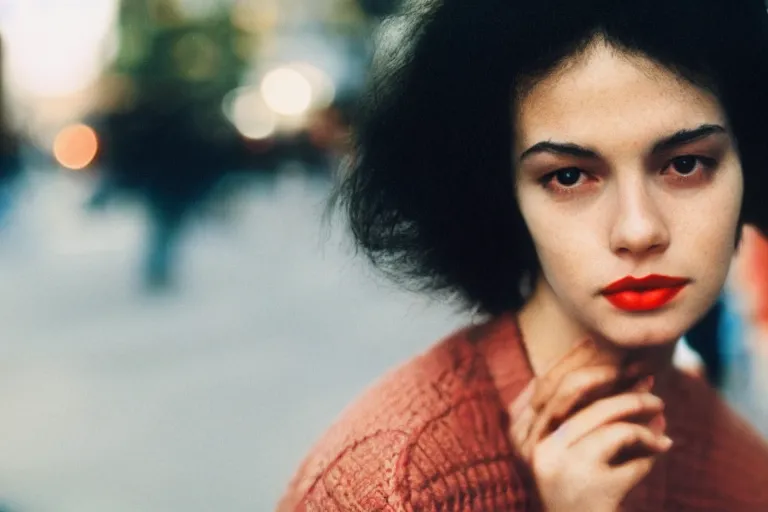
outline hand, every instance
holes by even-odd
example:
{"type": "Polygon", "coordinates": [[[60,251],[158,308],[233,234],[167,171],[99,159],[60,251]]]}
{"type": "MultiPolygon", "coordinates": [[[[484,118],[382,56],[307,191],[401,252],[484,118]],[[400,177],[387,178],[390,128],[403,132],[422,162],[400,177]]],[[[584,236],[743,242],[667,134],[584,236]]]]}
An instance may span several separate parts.
{"type": "Polygon", "coordinates": [[[587,366],[599,360],[588,342],[581,344],[542,377],[535,380],[520,396],[512,407],[513,422],[510,434],[513,442],[532,470],[545,510],[582,510],[614,512],[626,496],[650,471],[658,455],[670,449],[671,441],[663,435],[665,424],[662,401],[649,393],[653,385],[653,378],[644,377],[644,369],[637,364],[621,369],[613,365],[587,366]]]}
{"type": "MultiPolygon", "coordinates": [[[[510,411],[518,430],[523,430],[522,434],[529,435],[536,441],[547,431],[552,431],[569,415],[597,399],[607,397],[624,391],[644,377],[649,377],[655,361],[623,359],[619,360],[615,354],[607,355],[600,353],[589,338],[576,345],[569,353],[546,370],[544,375],[533,380],[514,402],[510,411]]],[[[652,376],[647,390],[652,389],[652,376]]]]}

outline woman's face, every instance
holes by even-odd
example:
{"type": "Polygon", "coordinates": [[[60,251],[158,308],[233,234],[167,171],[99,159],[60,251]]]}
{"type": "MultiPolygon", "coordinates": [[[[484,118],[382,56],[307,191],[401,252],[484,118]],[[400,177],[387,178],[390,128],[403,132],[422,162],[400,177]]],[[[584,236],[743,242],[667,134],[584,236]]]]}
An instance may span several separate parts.
{"type": "Polygon", "coordinates": [[[742,173],[739,158],[722,109],[716,97],[694,86],[651,61],[623,54],[600,43],[566,68],[538,83],[535,88],[517,102],[515,110],[515,134],[516,192],[519,205],[533,239],[542,270],[539,287],[543,286],[551,301],[582,328],[623,346],[645,346],[675,341],[711,306],[724,284],[734,247],[743,191],[742,173]],[[627,277],[631,278],[616,285],[620,293],[605,288],[627,277]],[[635,281],[649,276],[663,276],[675,278],[635,281]]]}

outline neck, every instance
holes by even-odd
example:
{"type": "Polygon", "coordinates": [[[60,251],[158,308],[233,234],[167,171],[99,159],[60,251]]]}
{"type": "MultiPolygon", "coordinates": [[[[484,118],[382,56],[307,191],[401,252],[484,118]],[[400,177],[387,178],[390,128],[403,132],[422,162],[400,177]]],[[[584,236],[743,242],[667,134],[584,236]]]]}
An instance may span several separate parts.
{"type": "Polygon", "coordinates": [[[672,369],[672,357],[677,340],[672,340],[668,343],[651,349],[628,349],[585,328],[569,312],[564,309],[546,280],[539,277],[532,295],[518,314],[518,322],[531,365],[535,375],[543,375],[556,362],[563,357],[580,342],[587,338],[592,339],[600,364],[621,366],[639,358],[648,360],[648,373],[654,374],[657,384],[654,389],[659,392],[666,388],[672,369]]]}

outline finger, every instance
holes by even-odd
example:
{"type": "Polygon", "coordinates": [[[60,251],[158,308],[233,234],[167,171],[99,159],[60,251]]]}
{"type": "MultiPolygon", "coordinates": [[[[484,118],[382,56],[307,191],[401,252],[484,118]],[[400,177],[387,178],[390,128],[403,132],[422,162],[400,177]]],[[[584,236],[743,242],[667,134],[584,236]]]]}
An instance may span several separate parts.
{"type": "Polygon", "coordinates": [[[568,425],[564,435],[564,440],[569,446],[575,444],[590,433],[607,424],[642,414],[658,413],[663,410],[664,405],[661,399],[652,394],[631,392],[599,400],[574,415],[560,426],[568,425]]]}
{"type": "MultiPolygon", "coordinates": [[[[527,407],[520,415],[511,430],[512,438],[513,442],[524,460],[529,460],[535,447],[550,431],[556,429],[560,422],[553,422],[548,426],[547,420],[537,420],[538,416],[531,407],[527,407]],[[535,422],[539,425],[534,426],[535,422]]],[[[653,378],[649,377],[642,380],[630,389],[636,392],[647,392],[653,387],[653,378]]],[[[654,410],[652,411],[642,411],[634,416],[638,416],[638,421],[646,422],[650,421],[658,412],[654,410]]]]}
{"type": "Polygon", "coordinates": [[[663,434],[666,430],[667,426],[667,422],[664,413],[659,413],[649,422],[648,426],[654,434],[659,435],[663,434]]]}
{"type": "MultiPolygon", "coordinates": [[[[595,433],[570,449],[569,458],[573,461],[577,461],[583,466],[596,470],[603,466],[614,481],[613,485],[627,492],[649,473],[659,456],[667,449],[645,427],[628,423],[614,423],[604,432],[595,433]],[[609,463],[622,449],[627,450],[639,446],[644,447],[643,451],[616,464],[609,463]]],[[[565,424],[543,443],[535,447],[535,458],[527,461],[536,467],[537,473],[545,473],[551,468],[563,465],[563,455],[569,451],[558,434],[562,430],[568,430],[565,424]]]]}
{"type": "Polygon", "coordinates": [[[593,365],[619,366],[626,372],[627,376],[645,374],[649,374],[649,368],[643,359],[629,359],[617,360],[616,355],[600,351],[593,340],[587,338],[575,345],[566,355],[549,366],[538,379],[537,385],[531,403],[535,410],[540,410],[550,400],[563,378],[574,371],[593,365]]]}
{"type": "Polygon", "coordinates": [[[570,373],[586,366],[593,362],[599,355],[594,343],[591,339],[585,339],[577,344],[572,350],[563,357],[552,364],[544,371],[538,382],[533,396],[530,403],[535,410],[540,410],[551,398],[563,378],[570,373]]]}
{"type": "MultiPolygon", "coordinates": [[[[545,406],[536,419],[530,432],[534,443],[558,427],[567,417],[591,403],[614,394],[625,381],[623,369],[613,366],[599,366],[571,373],[561,380],[561,384],[554,396],[545,406]]],[[[645,391],[650,390],[653,382],[643,381],[635,389],[645,391]]]]}
{"type": "Polygon", "coordinates": [[[638,414],[629,416],[621,420],[646,426],[659,436],[664,433],[666,429],[666,420],[663,411],[659,412],[655,411],[649,411],[638,414]]]}
{"type": "Polygon", "coordinates": [[[509,436],[514,446],[520,451],[525,440],[528,436],[531,427],[535,418],[535,414],[533,410],[530,406],[530,400],[535,390],[536,380],[534,377],[518,396],[509,408],[509,414],[511,421],[509,428],[509,436]]]}
{"type": "Polygon", "coordinates": [[[612,468],[611,475],[617,487],[627,493],[646,477],[652,471],[653,467],[661,455],[660,453],[650,453],[645,455],[628,460],[612,468]]]}
{"type": "Polygon", "coordinates": [[[605,426],[593,432],[578,443],[578,452],[587,453],[608,465],[624,450],[629,450],[638,446],[642,446],[652,453],[660,454],[666,452],[672,445],[671,439],[665,436],[657,436],[646,426],[625,422],[617,422],[605,426]]]}
{"type": "Polygon", "coordinates": [[[516,448],[522,452],[522,448],[525,442],[528,437],[536,415],[534,411],[529,407],[522,412],[513,424],[511,428],[510,436],[516,448]]]}
{"type": "Polygon", "coordinates": [[[518,396],[511,405],[509,409],[509,414],[513,419],[518,417],[529,404],[534,392],[537,380],[533,378],[518,396]]]}
{"type": "Polygon", "coordinates": [[[650,473],[660,454],[653,454],[647,455],[631,459],[614,468],[611,474],[614,484],[612,487],[618,491],[626,494],[646,477],[650,473]]]}
{"type": "Polygon", "coordinates": [[[585,355],[589,357],[593,356],[597,353],[595,341],[587,336],[585,338],[577,342],[569,349],[567,353],[563,355],[559,358],[553,361],[549,362],[543,370],[542,374],[548,373],[558,366],[566,365],[570,365],[578,361],[583,360],[585,355]]]}

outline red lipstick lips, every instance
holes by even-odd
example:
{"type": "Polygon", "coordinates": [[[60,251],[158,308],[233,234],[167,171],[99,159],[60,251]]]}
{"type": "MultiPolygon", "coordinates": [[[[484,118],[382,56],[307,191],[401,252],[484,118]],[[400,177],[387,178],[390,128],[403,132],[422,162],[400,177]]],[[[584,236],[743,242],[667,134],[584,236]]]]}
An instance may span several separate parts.
{"type": "Polygon", "coordinates": [[[682,278],[659,275],[650,275],[643,278],[628,276],[607,286],[600,292],[611,304],[620,309],[631,312],[650,311],[661,308],[675,297],[691,280],[682,278]]]}

